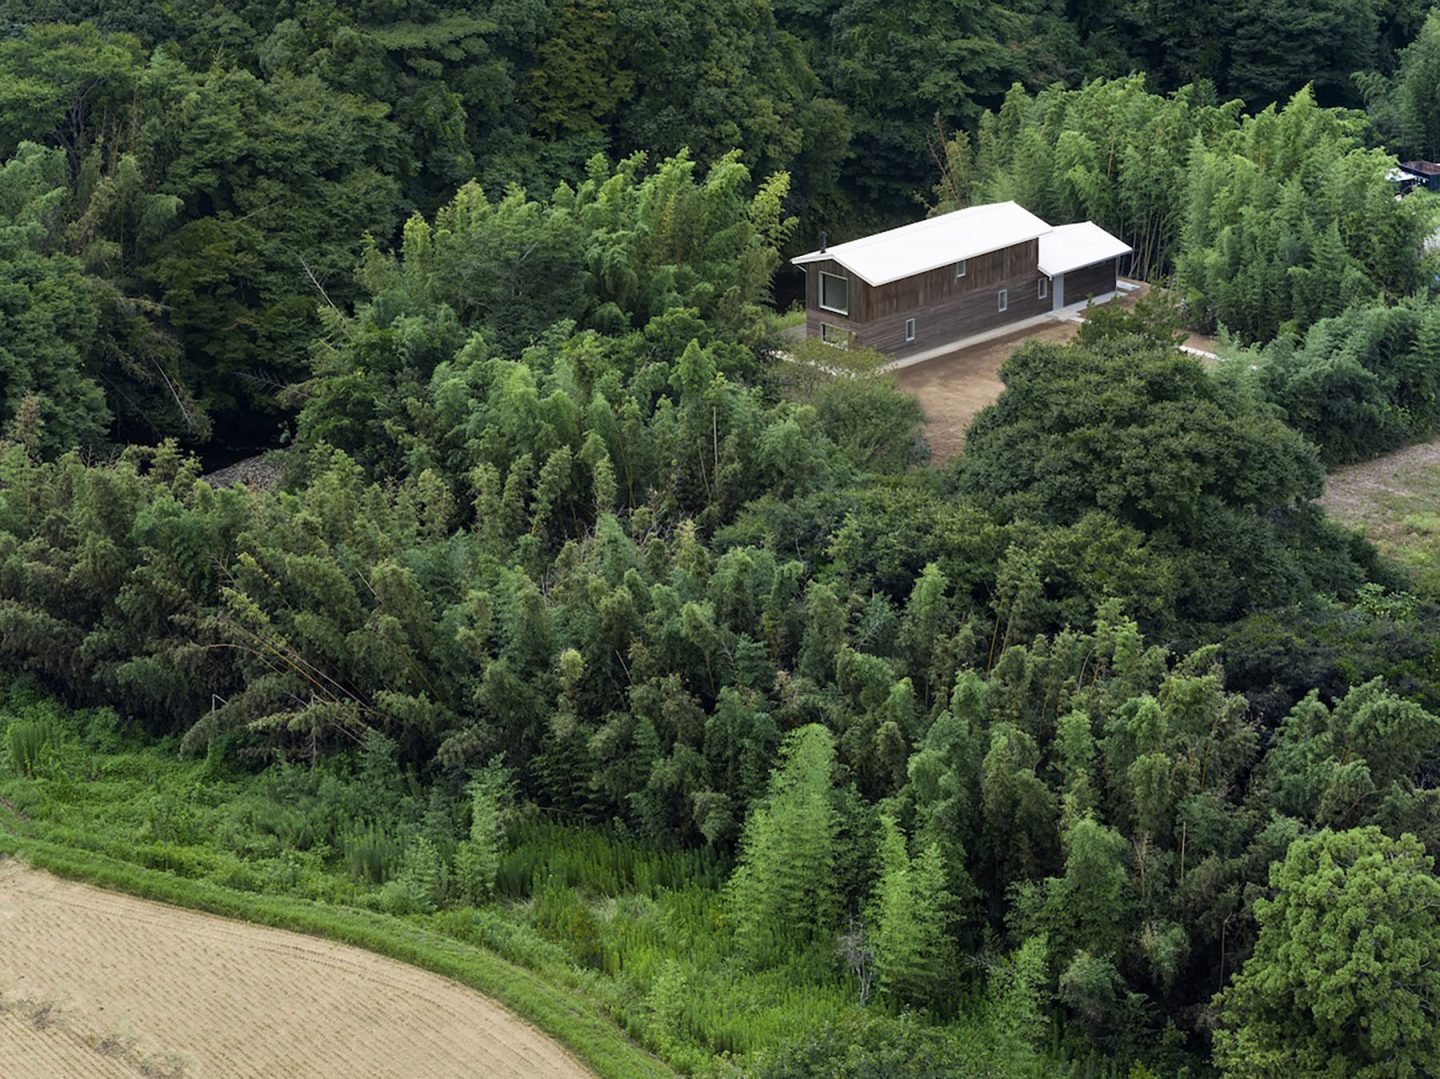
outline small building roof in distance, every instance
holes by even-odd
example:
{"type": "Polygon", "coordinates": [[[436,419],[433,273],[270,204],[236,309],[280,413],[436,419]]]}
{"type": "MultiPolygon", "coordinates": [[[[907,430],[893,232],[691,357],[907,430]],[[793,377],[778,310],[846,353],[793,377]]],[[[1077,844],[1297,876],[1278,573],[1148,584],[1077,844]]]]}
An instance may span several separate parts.
{"type": "Polygon", "coordinates": [[[1039,270],[1047,276],[1051,277],[1132,252],[1133,248],[1091,221],[1057,226],[1039,237],[1039,270]]]}
{"type": "Polygon", "coordinates": [[[1422,160],[1415,160],[1401,163],[1401,168],[1421,176],[1430,177],[1440,175],[1440,163],[1431,162],[1422,160]]]}
{"type": "Polygon", "coordinates": [[[879,286],[1039,237],[1050,230],[1050,225],[1012,201],[962,209],[796,257],[792,262],[797,265],[832,259],[871,285],[879,286]]]}

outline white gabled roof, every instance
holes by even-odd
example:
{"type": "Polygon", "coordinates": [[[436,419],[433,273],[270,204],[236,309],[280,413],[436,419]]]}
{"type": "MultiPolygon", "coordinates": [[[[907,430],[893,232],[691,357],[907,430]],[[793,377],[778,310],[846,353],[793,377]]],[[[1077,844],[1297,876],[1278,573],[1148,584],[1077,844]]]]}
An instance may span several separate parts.
{"type": "Polygon", "coordinates": [[[1086,221],[1056,227],[1041,236],[1039,244],[1039,271],[1051,277],[1132,252],[1132,248],[1094,223],[1086,221]]]}
{"type": "MultiPolygon", "coordinates": [[[[832,259],[872,286],[879,286],[1039,237],[1050,232],[1050,225],[1012,201],[959,210],[799,256],[791,261],[797,265],[832,259]]],[[[1089,261],[1096,261],[1105,257],[1102,253],[1089,261]]]]}

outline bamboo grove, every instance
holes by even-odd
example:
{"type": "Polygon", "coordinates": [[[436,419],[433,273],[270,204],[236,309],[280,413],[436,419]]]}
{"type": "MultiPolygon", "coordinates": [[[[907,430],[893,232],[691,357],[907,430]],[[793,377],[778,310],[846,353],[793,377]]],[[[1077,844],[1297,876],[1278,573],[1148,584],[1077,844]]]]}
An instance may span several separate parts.
{"type": "Polygon", "coordinates": [[[361,909],[509,959],[596,1006],[667,1067],[700,1075],[1424,1075],[1434,1072],[1440,769],[1439,594],[1330,521],[1316,502],[1328,469],[1434,436],[1440,424],[1432,196],[1394,197],[1391,151],[1435,152],[1425,115],[1437,16],[1338,0],[1294,17],[1353,37],[1357,78],[1320,45],[1294,46],[1314,75],[1299,82],[1253,10],[1218,59],[1181,15],[1105,6],[914,5],[930,22],[857,2],[680,8],[632,3],[169,8],[25,13],[0,0],[0,832],[171,875],[185,888],[361,909]],[[1129,310],[1094,311],[1071,343],[1026,345],[953,463],[928,468],[921,408],[866,356],[781,342],[773,299],[784,259],[820,225],[857,231],[925,210],[1011,197],[1051,220],[1093,219],[1135,247],[1134,271],[1167,286],[1129,310]],[[251,437],[276,447],[277,484],[214,487],[201,458],[251,437]],[[1225,359],[1208,368],[1175,348],[1184,327],[1216,333],[1225,359]],[[726,78],[705,76],[704,42],[724,49],[726,78]]]}

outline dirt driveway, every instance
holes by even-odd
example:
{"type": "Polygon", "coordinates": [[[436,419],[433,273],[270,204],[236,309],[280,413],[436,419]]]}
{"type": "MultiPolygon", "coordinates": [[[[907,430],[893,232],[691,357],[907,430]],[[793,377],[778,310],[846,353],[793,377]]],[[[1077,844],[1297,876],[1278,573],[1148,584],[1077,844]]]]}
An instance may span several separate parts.
{"type": "Polygon", "coordinates": [[[353,947],[184,910],[63,880],[12,861],[0,861],[0,1074],[9,1079],[141,1075],[182,1079],[205,1077],[418,1076],[484,1076],[499,1079],[579,1077],[591,1074],[561,1047],[488,998],[439,976],[353,947]]]}
{"type": "MultiPolygon", "coordinates": [[[[935,464],[942,464],[962,451],[966,429],[979,411],[996,400],[1004,387],[997,373],[1006,359],[1031,339],[1063,345],[1077,335],[1083,311],[1075,317],[1049,322],[956,350],[895,372],[900,388],[917,396],[926,417],[926,434],[935,464]]],[[[1211,354],[1217,346],[1214,339],[1191,331],[1184,345],[1211,354]]],[[[1113,302],[1129,308],[1149,292],[1149,284],[1141,284],[1113,302]]]]}
{"type": "Polygon", "coordinates": [[[926,417],[926,437],[931,447],[933,462],[940,464],[959,453],[963,445],[965,431],[977,413],[997,399],[1003,388],[997,372],[1005,360],[1031,339],[1063,344],[1078,332],[1079,322],[1067,320],[1044,324],[971,346],[898,370],[896,376],[900,388],[918,397],[926,417]]]}

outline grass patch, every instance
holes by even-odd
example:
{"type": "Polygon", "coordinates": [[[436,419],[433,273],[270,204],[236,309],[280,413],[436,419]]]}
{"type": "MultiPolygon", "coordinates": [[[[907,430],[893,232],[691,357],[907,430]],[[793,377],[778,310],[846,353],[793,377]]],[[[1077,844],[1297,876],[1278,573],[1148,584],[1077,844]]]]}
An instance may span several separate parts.
{"type": "Polygon", "coordinates": [[[1408,576],[1412,592],[1429,600],[1440,599],[1440,465],[1433,463],[1434,454],[1428,444],[1411,447],[1378,459],[1340,469],[1329,479],[1324,504],[1334,519],[1358,530],[1408,576]]]}
{"type": "Polygon", "coordinates": [[[1433,536],[1440,532],[1440,514],[1427,512],[1423,513],[1406,515],[1402,521],[1403,527],[1409,532],[1425,536],[1433,536]]]}
{"type": "MultiPolygon", "coordinates": [[[[257,774],[240,770],[215,753],[202,760],[181,759],[174,741],[135,738],[105,709],[76,712],[0,684],[0,754],[14,724],[46,724],[42,767],[27,772],[0,759],[0,851],[60,875],[167,903],[355,945],[451,978],[496,1000],[566,1046],[578,1059],[602,1076],[646,1077],[680,1073],[727,1079],[760,1072],[806,1032],[896,1021],[898,1017],[858,1003],[856,985],[827,943],[766,969],[752,969],[737,951],[723,896],[733,866],[715,851],[670,848],[612,826],[563,824],[522,805],[507,805],[497,818],[498,844],[488,872],[466,881],[466,853],[475,847],[477,805],[464,782],[420,784],[394,767],[384,739],[313,768],[275,763],[257,774]]],[[[1006,1044],[1005,1027],[980,1013],[922,1020],[951,1043],[1006,1044]]],[[[823,1047],[838,1060],[850,1051],[839,1034],[823,1047]]],[[[1062,1074],[1052,1059],[1023,1074],[1062,1074]]]]}
{"type": "Polygon", "coordinates": [[[806,321],[806,310],[801,306],[795,305],[782,313],[777,313],[771,316],[771,326],[776,332],[804,325],[806,321]]]}

